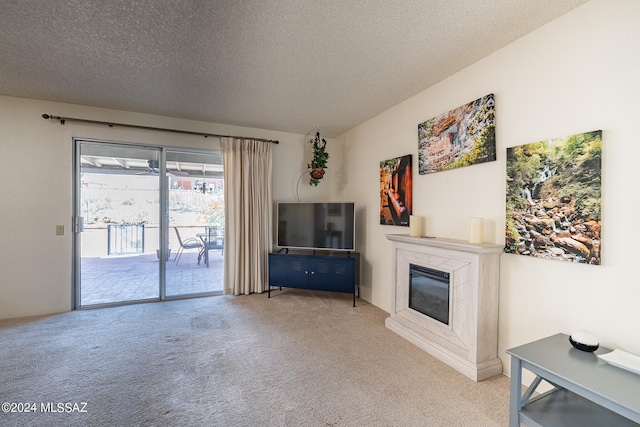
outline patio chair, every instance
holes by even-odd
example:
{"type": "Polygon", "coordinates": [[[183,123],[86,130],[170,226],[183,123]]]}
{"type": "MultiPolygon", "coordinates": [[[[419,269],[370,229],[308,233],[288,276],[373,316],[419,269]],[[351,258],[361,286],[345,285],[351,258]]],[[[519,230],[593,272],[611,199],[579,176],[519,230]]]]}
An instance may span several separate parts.
{"type": "Polygon", "coordinates": [[[199,239],[193,238],[188,238],[182,241],[179,231],[177,227],[173,227],[177,236],[180,246],[176,254],[175,261],[176,265],[177,265],[182,254],[184,250],[193,249],[198,249],[199,253],[198,260],[199,262],[203,252],[204,248],[203,243],[199,239]]]}

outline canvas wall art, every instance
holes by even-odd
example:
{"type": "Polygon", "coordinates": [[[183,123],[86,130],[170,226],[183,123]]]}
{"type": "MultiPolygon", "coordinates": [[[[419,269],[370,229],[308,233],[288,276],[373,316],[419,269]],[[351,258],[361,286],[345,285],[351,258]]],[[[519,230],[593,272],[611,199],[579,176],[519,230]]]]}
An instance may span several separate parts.
{"type": "Polygon", "coordinates": [[[602,131],[598,130],[562,138],[536,142],[507,149],[507,175],[505,252],[514,254],[579,263],[601,264],[601,169],[602,131]]]}
{"type": "Polygon", "coordinates": [[[496,160],[495,121],[495,103],[493,94],[490,94],[426,121],[418,125],[419,175],[427,174],[496,160]]]}
{"type": "Polygon", "coordinates": [[[412,213],[412,155],[405,155],[405,156],[394,158],[380,162],[380,224],[389,225],[409,226],[409,217],[412,213]]]}

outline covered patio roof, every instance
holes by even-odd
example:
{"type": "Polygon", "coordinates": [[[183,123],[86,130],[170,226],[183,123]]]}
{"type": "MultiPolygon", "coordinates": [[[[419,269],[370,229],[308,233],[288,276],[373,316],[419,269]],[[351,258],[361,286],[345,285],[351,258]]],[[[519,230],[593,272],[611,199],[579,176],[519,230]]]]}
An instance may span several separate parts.
{"type": "MultiPolygon", "coordinates": [[[[150,157],[150,153],[156,157],[159,153],[142,148],[128,147],[126,151],[127,157],[122,157],[122,149],[105,144],[101,146],[91,146],[88,150],[84,149],[80,157],[82,172],[114,174],[159,174],[159,159],[150,157]]],[[[222,178],[223,174],[222,154],[183,152],[167,150],[167,156],[166,169],[169,176],[201,177],[222,178]]]]}

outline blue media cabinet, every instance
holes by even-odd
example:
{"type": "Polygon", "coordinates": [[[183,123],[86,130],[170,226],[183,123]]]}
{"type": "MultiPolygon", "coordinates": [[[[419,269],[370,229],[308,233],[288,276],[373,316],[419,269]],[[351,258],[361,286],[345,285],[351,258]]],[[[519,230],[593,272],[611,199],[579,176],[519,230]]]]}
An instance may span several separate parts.
{"type": "Polygon", "coordinates": [[[318,255],[310,253],[293,253],[269,253],[269,282],[268,297],[271,298],[271,287],[280,287],[349,293],[353,293],[353,306],[355,307],[356,294],[358,290],[359,270],[359,254],[354,252],[332,255],[318,255]]]}

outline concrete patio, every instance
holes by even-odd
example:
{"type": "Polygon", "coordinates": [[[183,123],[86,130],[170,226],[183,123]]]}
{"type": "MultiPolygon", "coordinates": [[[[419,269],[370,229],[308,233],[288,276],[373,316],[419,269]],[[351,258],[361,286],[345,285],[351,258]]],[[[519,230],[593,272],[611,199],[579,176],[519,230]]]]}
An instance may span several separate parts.
{"type": "MultiPolygon", "coordinates": [[[[140,254],[142,255],[107,257],[86,257],[82,259],[81,278],[81,306],[114,303],[159,298],[159,260],[155,254],[140,254]]],[[[220,250],[210,250],[209,255],[209,268],[202,259],[198,265],[198,253],[194,251],[185,251],[180,258],[178,264],[175,263],[175,251],[172,251],[170,260],[166,261],[166,298],[222,292],[223,286],[223,257],[220,250]]]]}

